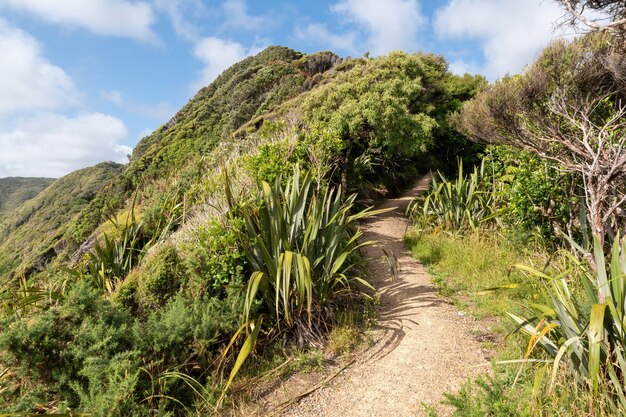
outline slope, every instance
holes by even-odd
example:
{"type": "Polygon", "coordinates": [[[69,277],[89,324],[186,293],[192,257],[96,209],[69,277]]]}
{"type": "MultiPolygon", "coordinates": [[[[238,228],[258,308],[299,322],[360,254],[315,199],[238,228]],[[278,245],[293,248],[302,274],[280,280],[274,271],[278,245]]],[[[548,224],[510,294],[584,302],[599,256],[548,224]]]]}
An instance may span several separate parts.
{"type": "Polygon", "coordinates": [[[111,163],[102,163],[93,167],[76,171],[57,180],[35,197],[14,210],[6,214],[0,225],[0,276],[10,275],[18,271],[27,275],[45,270],[49,263],[61,254],[68,256],[68,251],[75,247],[78,240],[82,239],[80,227],[81,213],[93,212],[95,199],[122,171],[123,165],[111,163]]]}
{"type": "Polygon", "coordinates": [[[52,183],[55,180],[51,178],[33,178],[11,177],[0,178],[0,217],[10,211],[15,209],[28,200],[33,198],[52,183]]]}

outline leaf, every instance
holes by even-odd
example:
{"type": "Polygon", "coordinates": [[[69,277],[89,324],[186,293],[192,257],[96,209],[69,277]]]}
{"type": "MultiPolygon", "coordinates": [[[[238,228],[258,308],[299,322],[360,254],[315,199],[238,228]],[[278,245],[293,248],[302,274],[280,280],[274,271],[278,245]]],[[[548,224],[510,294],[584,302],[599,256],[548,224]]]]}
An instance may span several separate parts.
{"type": "Polygon", "coordinates": [[[606,306],[606,304],[594,304],[592,307],[589,325],[589,375],[592,383],[594,398],[597,398],[598,390],[598,379],[600,367],[601,353],[601,345],[603,337],[604,327],[604,317],[606,306]]]}
{"type": "MultiPolygon", "coordinates": [[[[252,330],[246,339],[239,352],[234,365],[231,371],[228,379],[217,402],[217,408],[220,407],[225,397],[227,391],[238,372],[254,348],[262,323],[262,317],[257,323],[255,322],[246,323],[252,330]]],[[[239,332],[235,335],[238,336],[239,332]]]]}

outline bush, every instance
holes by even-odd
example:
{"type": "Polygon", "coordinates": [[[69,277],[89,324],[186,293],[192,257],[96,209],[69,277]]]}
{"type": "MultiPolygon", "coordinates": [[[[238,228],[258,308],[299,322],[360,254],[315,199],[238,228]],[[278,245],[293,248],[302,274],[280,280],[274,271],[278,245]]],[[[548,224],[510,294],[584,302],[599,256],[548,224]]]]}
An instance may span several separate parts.
{"type": "Polygon", "coordinates": [[[183,277],[183,271],[177,251],[171,243],[163,243],[147,256],[140,270],[136,293],[137,299],[137,303],[143,310],[149,310],[157,308],[161,306],[181,288],[183,277]]]}
{"type": "Polygon", "coordinates": [[[61,406],[65,405],[73,409],[89,406],[81,402],[93,397],[95,391],[108,392],[107,406],[109,410],[125,408],[124,404],[138,403],[137,398],[129,398],[128,392],[133,392],[136,382],[132,373],[120,372],[121,365],[137,369],[137,365],[133,358],[132,348],[133,344],[132,319],[128,313],[115,307],[101,296],[97,290],[84,283],[80,283],[69,290],[63,304],[49,309],[31,318],[1,325],[6,330],[0,334],[0,361],[16,371],[16,377],[20,384],[15,396],[20,399],[7,409],[14,411],[32,411],[36,404],[47,404],[53,399],[61,406]],[[117,388],[124,384],[128,391],[122,394],[117,388]]]}
{"type": "Polygon", "coordinates": [[[626,411],[626,391],[622,379],[626,371],[624,317],[626,313],[626,240],[620,241],[619,235],[613,245],[610,265],[606,265],[602,246],[597,239],[594,244],[596,271],[591,270],[572,255],[572,259],[577,268],[582,269],[583,274],[575,274],[570,270],[558,276],[550,276],[545,273],[525,267],[520,267],[544,281],[547,295],[545,304],[532,304],[529,309],[535,315],[525,318],[509,314],[519,325],[519,329],[530,335],[527,357],[535,346],[539,345],[554,359],[550,388],[551,390],[560,367],[563,362],[576,383],[587,388],[591,414],[594,408],[615,415],[624,415],[626,411]],[[570,281],[584,288],[584,296],[577,296],[570,281]]]}
{"type": "Polygon", "coordinates": [[[191,238],[181,244],[181,252],[186,273],[189,277],[189,284],[186,289],[192,297],[199,298],[206,295],[220,297],[225,296],[228,284],[241,281],[246,264],[246,259],[238,239],[244,224],[242,219],[232,218],[226,225],[217,219],[212,219],[206,222],[197,224],[194,229],[191,238]]]}
{"type": "Polygon", "coordinates": [[[464,176],[462,161],[458,162],[458,174],[456,180],[448,180],[440,172],[433,178],[430,191],[425,197],[420,196],[416,198],[409,209],[412,219],[425,228],[438,228],[454,232],[470,229],[475,230],[482,224],[494,218],[496,213],[494,186],[486,179],[484,162],[480,167],[474,167],[472,174],[464,176]]]}

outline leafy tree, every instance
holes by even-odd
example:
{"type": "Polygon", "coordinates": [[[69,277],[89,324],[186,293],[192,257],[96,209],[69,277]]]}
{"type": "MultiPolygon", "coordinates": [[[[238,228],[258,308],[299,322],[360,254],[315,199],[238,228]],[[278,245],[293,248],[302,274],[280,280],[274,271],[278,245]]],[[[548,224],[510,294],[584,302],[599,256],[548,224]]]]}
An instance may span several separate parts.
{"type": "Polygon", "coordinates": [[[554,162],[569,171],[581,175],[585,189],[587,213],[593,236],[603,244],[606,235],[613,236],[616,223],[623,219],[621,206],[626,200],[623,183],[626,178],[626,151],[625,147],[626,107],[623,103],[626,98],[626,57],[612,48],[609,34],[594,34],[571,42],[559,41],[550,45],[542,54],[522,75],[507,77],[484,90],[457,115],[456,123],[472,140],[493,143],[510,144],[529,151],[554,162]]]}

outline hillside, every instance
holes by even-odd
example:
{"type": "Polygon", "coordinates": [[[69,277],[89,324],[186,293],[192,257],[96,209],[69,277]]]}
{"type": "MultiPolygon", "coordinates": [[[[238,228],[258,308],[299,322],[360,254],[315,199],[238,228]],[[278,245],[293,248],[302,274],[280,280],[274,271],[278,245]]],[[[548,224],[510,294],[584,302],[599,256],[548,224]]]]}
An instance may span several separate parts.
{"type": "Polygon", "coordinates": [[[0,218],[5,214],[15,209],[28,200],[30,200],[51,184],[55,180],[50,178],[33,178],[11,177],[0,178],[0,218]]]}
{"type": "Polygon", "coordinates": [[[77,239],[82,239],[80,228],[81,216],[93,211],[95,200],[112,181],[119,176],[123,169],[122,165],[111,163],[102,163],[93,167],[76,171],[57,180],[35,197],[5,215],[0,225],[0,276],[18,272],[28,275],[35,272],[42,272],[59,254],[68,255],[67,251],[76,245],[77,239]]]}
{"type": "Polygon", "coordinates": [[[9,330],[0,334],[0,365],[7,366],[11,395],[0,399],[1,411],[87,412],[95,416],[119,416],[184,415],[192,407],[200,415],[220,404],[219,392],[228,386],[225,371],[232,369],[237,349],[251,345],[242,336],[259,337],[259,349],[270,348],[274,340],[290,345],[319,346],[344,309],[360,309],[366,301],[361,292],[366,286],[353,268],[359,259],[356,220],[372,215],[362,207],[399,191],[424,171],[447,164],[447,158],[463,155],[475,156],[475,149],[448,125],[447,118],[484,83],[483,77],[453,76],[442,56],[396,52],[376,58],[341,58],[329,51],[306,55],[284,47],[271,47],[227,69],[212,84],[200,90],[173,118],[137,144],[128,166],[105,163],[66,175],[26,204],[7,215],[0,227],[0,276],[25,276],[20,289],[5,284],[0,295],[0,325],[9,330]],[[195,396],[198,385],[208,392],[201,400],[195,396]],[[277,273],[289,282],[277,289],[277,273]],[[185,377],[169,380],[173,372],[185,377]]]}
{"type": "MultiPolygon", "coordinates": [[[[133,201],[138,202],[133,210],[143,213],[147,233],[160,234],[159,218],[166,212],[174,217],[173,229],[215,192],[214,170],[237,155],[250,154],[236,164],[241,177],[251,176],[252,180],[271,179],[299,159],[316,157],[317,170],[328,169],[342,159],[342,179],[335,176],[334,180],[370,199],[398,190],[404,180],[437,164],[437,154],[452,160],[470,144],[454,138],[445,122],[446,115],[471,95],[485,81],[480,77],[454,77],[446,73],[447,65],[442,58],[427,54],[409,55],[401,53],[378,59],[342,59],[330,51],[307,55],[284,47],[269,47],[255,56],[247,58],[225,71],[210,85],[202,89],[167,123],[139,142],[134,151],[128,167],[115,169],[94,185],[95,193],[87,199],[78,196],[49,200],[48,211],[66,214],[55,219],[53,228],[34,226],[12,227],[40,207],[35,201],[10,217],[0,233],[4,240],[0,248],[0,273],[32,272],[42,269],[41,258],[47,264],[61,254],[65,262],[106,219],[105,215],[120,210],[128,212],[133,201]],[[94,201],[89,205],[76,204],[66,213],[67,198],[77,201],[94,201]],[[38,241],[36,230],[43,230],[46,237],[36,245],[28,244],[30,240],[38,241]],[[99,192],[105,181],[113,181],[112,185],[99,192]],[[184,201],[185,205],[171,212],[171,208],[184,201]],[[389,153],[389,159],[380,159],[383,153],[389,153]],[[396,169],[403,163],[410,169],[396,169]],[[294,147],[293,140],[302,144],[294,147]],[[19,256],[13,248],[20,248],[19,256]]],[[[51,218],[50,213],[42,213],[35,217],[51,218]]]]}

